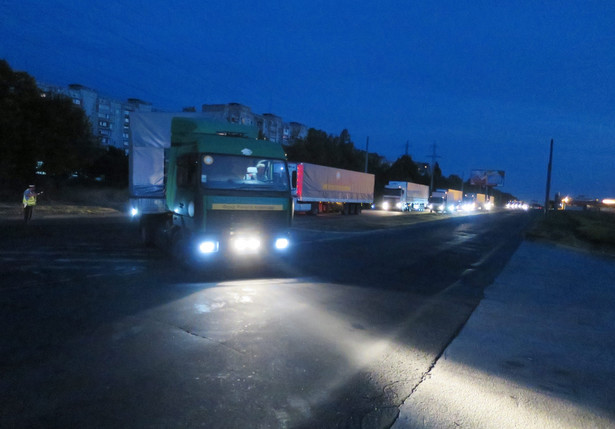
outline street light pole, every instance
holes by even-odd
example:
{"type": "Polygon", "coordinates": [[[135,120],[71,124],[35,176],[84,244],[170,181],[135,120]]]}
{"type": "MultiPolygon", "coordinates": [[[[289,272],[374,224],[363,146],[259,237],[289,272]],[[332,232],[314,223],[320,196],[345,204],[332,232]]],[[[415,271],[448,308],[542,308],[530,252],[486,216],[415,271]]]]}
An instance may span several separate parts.
{"type": "Polygon", "coordinates": [[[434,177],[435,165],[436,159],[440,157],[436,153],[436,143],[434,142],[432,146],[433,149],[431,157],[431,171],[430,184],[429,195],[431,196],[432,193],[434,189],[434,177]]]}
{"type": "Polygon", "coordinates": [[[553,144],[553,139],[551,139],[550,146],[550,153],[549,157],[547,177],[546,188],[546,193],[544,211],[545,216],[549,210],[550,192],[551,178],[552,166],[553,144]]]}
{"type": "Polygon", "coordinates": [[[368,171],[368,167],[369,145],[369,137],[368,135],[366,140],[365,161],[365,173],[369,172],[368,171]]]}

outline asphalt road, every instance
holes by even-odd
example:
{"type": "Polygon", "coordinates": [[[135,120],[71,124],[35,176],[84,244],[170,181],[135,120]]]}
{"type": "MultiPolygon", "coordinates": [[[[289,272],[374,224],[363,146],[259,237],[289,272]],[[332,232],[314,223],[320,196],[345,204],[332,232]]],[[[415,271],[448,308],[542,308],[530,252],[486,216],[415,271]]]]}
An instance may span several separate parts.
{"type": "Polygon", "coordinates": [[[17,221],[0,224],[1,323],[0,352],[0,427],[183,427],[238,428],[389,427],[397,418],[400,404],[413,392],[476,307],[483,293],[517,248],[529,215],[513,213],[460,217],[388,229],[331,227],[339,218],[297,219],[294,255],[279,266],[242,270],[192,271],[171,261],[162,250],[141,248],[135,226],[120,217],[38,219],[26,227],[17,221]]]}

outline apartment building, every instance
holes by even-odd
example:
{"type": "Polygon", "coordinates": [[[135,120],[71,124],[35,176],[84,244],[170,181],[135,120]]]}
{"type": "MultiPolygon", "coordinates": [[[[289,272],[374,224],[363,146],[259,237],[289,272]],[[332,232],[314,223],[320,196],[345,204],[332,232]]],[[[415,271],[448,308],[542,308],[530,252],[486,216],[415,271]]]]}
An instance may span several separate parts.
{"type": "Polygon", "coordinates": [[[64,95],[72,99],[73,103],[83,109],[91,124],[93,135],[97,137],[102,145],[115,147],[119,149],[127,150],[130,128],[129,112],[138,111],[153,111],[152,104],[136,99],[129,99],[124,102],[102,95],[95,90],[79,84],[72,84],[67,87],[39,84],[39,88],[46,94],[64,95]]]}
{"type": "Polygon", "coordinates": [[[219,120],[246,125],[256,125],[263,136],[269,140],[278,143],[291,144],[298,139],[307,138],[307,127],[297,122],[284,122],[282,118],[276,115],[270,113],[258,114],[253,113],[250,107],[237,103],[228,103],[226,104],[202,104],[202,111],[210,116],[219,120]]]}
{"type": "MultiPolygon", "coordinates": [[[[93,133],[99,140],[102,145],[114,147],[128,151],[129,146],[130,126],[130,112],[147,112],[156,111],[150,103],[134,98],[123,101],[102,95],[95,90],[79,84],[72,84],[67,87],[43,84],[39,83],[39,87],[45,94],[60,94],[71,98],[74,104],[81,107],[85,112],[91,124],[93,133]]],[[[202,112],[218,120],[258,127],[262,136],[275,143],[291,144],[298,139],[303,139],[307,137],[307,126],[297,122],[286,122],[280,117],[271,113],[259,114],[252,113],[251,107],[232,102],[224,104],[202,104],[202,112]]]]}

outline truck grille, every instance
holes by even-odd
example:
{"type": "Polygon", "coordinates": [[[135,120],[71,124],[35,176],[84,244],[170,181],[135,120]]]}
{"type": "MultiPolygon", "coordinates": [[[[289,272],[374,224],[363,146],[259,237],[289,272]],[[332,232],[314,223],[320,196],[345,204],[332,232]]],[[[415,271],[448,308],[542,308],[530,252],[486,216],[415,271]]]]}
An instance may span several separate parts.
{"type": "Polygon", "coordinates": [[[207,210],[206,226],[209,231],[230,231],[249,230],[268,231],[282,229],[288,226],[287,215],[286,211],[247,211],[243,210],[239,211],[227,210],[207,210]]]}

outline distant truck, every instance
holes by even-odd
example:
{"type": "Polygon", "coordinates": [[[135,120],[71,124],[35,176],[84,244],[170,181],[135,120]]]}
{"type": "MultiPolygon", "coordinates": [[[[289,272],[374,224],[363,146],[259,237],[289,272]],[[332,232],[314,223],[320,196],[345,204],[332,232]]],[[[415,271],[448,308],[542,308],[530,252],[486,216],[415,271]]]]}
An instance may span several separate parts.
{"type": "Polygon", "coordinates": [[[447,211],[452,212],[456,212],[461,210],[463,201],[463,192],[459,190],[448,189],[447,196],[447,211]]]}
{"type": "Polygon", "coordinates": [[[469,193],[464,195],[463,204],[464,211],[485,210],[490,210],[493,206],[491,202],[484,193],[469,193]]]}
{"type": "Polygon", "coordinates": [[[313,164],[307,163],[289,163],[289,170],[291,177],[291,185],[295,212],[307,212],[313,214],[328,212],[339,211],[344,214],[360,214],[363,204],[372,205],[374,198],[374,186],[375,178],[372,174],[313,164]]]}
{"type": "Polygon", "coordinates": [[[448,191],[445,189],[438,189],[433,191],[432,191],[431,195],[428,200],[428,209],[431,211],[429,212],[444,213],[447,211],[447,199],[448,191]]]}
{"type": "Polygon", "coordinates": [[[289,230],[292,219],[292,199],[286,159],[281,145],[257,139],[258,132],[256,128],[216,121],[198,114],[149,112],[145,113],[130,113],[131,133],[129,152],[129,185],[132,215],[138,218],[142,241],[147,245],[157,244],[169,248],[181,261],[200,262],[216,259],[251,260],[258,256],[282,254],[289,246],[289,230]]]}
{"type": "Polygon", "coordinates": [[[428,204],[429,190],[428,186],[410,182],[396,181],[390,181],[384,188],[382,208],[386,210],[415,211],[424,211],[428,204]]]}

